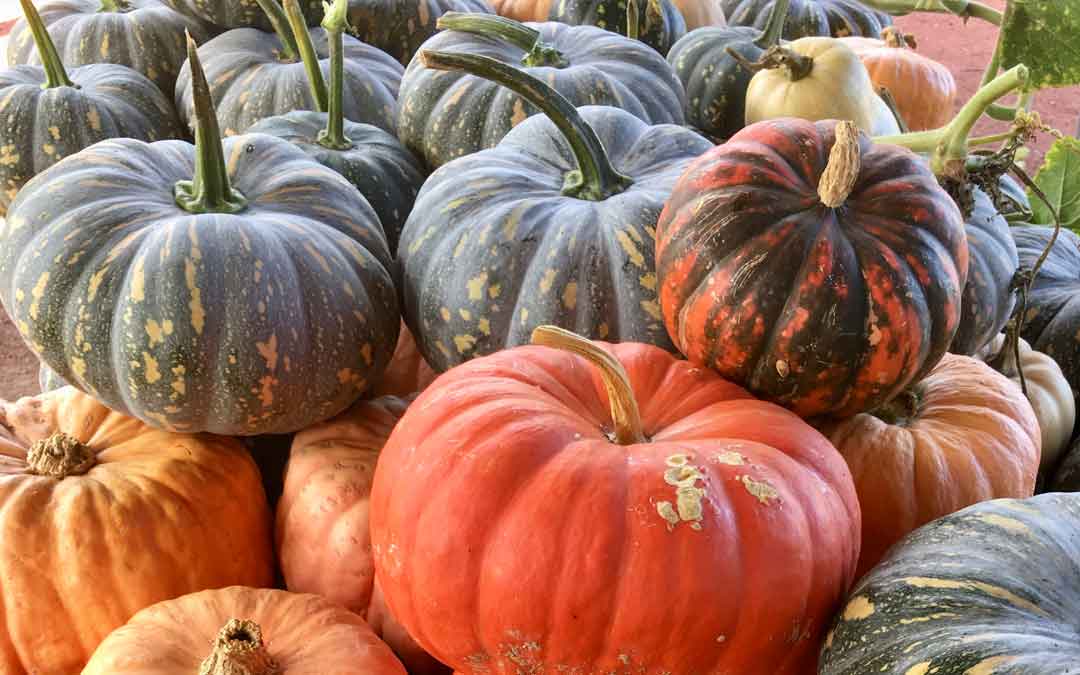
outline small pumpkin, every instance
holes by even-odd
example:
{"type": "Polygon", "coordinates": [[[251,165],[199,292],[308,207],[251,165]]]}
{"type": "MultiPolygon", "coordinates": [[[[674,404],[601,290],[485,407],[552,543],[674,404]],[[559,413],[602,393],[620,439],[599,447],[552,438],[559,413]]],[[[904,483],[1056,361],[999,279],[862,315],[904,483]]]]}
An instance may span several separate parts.
{"type": "Polygon", "coordinates": [[[828,621],[850,585],[858,552],[859,512],[847,468],[826,439],[794,414],[755,398],[717,375],[648,344],[595,344],[560,329],[545,327],[536,332],[535,343],[475,360],[444,374],[415,401],[392,433],[377,464],[371,499],[371,533],[377,581],[393,614],[428,652],[458,672],[555,672],[560,664],[572,672],[756,672],[780,675],[810,672],[828,621]],[[671,602],[661,602],[641,589],[662,589],[671,602]]]}
{"type": "Polygon", "coordinates": [[[5,608],[0,627],[0,673],[78,673],[98,643],[145,606],[185,593],[232,584],[266,585],[273,581],[270,518],[255,465],[239,441],[222,437],[169,434],[110,410],[72,387],[15,402],[0,401],[0,498],[5,506],[0,522],[0,600],[5,608]]]}
{"type": "Polygon", "coordinates": [[[432,383],[437,375],[422,355],[407,325],[402,320],[396,349],[389,365],[372,393],[374,397],[387,396],[406,397],[420,392],[432,383]]]}
{"type": "MultiPolygon", "coordinates": [[[[491,58],[540,78],[575,105],[609,105],[623,109],[650,124],[683,124],[685,93],[677,77],[662,56],[644,44],[592,26],[569,26],[555,22],[527,25],[491,15],[447,13],[438,20],[444,31],[423,44],[425,50],[474,54],[491,58]]],[[[411,62],[402,81],[398,135],[407,148],[434,169],[454,159],[495,146],[516,125],[540,111],[517,93],[472,74],[447,72],[428,68],[419,57],[411,62]]]]}
{"type": "MultiPolygon", "coordinates": [[[[893,25],[892,17],[886,13],[871,9],[857,0],[792,0],[783,37],[792,40],[807,37],[842,37],[855,36],[878,37],[886,26],[893,25]]],[[[730,25],[763,27],[776,0],[721,0],[721,4],[730,25]]]]}
{"type": "Polygon", "coordinates": [[[969,259],[962,214],[925,163],[909,150],[871,142],[850,124],[784,119],[754,124],[691,164],[674,189],[657,227],[657,263],[661,306],[669,333],[679,350],[696,364],[707,366],[760,395],[788,406],[804,416],[825,415],[844,417],[878,407],[930,372],[949,347],[958,324],[969,259]]]}
{"type": "MultiPolygon", "coordinates": [[[[270,34],[254,28],[233,29],[201,45],[199,51],[217,108],[220,124],[226,136],[242,134],[260,120],[298,110],[326,111],[329,102],[315,96],[311,82],[326,77],[329,70],[330,37],[322,28],[308,29],[299,11],[298,0],[285,0],[287,14],[272,0],[257,0],[273,19],[275,32],[270,34]]],[[[350,36],[344,36],[344,80],[342,105],[345,119],[359,123],[370,124],[390,133],[395,132],[397,115],[396,99],[403,71],[402,66],[387,54],[350,36]]],[[[194,130],[195,122],[194,92],[190,63],[185,63],[177,80],[176,105],[182,121],[194,130]]]]}
{"type": "Polygon", "coordinates": [[[97,649],[82,675],[269,675],[273,673],[320,673],[338,675],[407,675],[403,666],[358,615],[320,597],[277,590],[235,586],[189,594],[148,607],[110,635],[97,649]]]}
{"type": "Polygon", "coordinates": [[[437,20],[446,12],[493,13],[492,7],[484,0],[349,0],[348,20],[351,27],[349,32],[362,41],[378,48],[394,57],[404,66],[409,63],[421,44],[437,32],[437,20]]]}
{"type": "Polygon", "coordinates": [[[388,244],[373,209],[343,177],[312,160],[290,143],[261,134],[222,141],[194,42],[188,44],[197,82],[198,123],[195,147],[178,141],[149,144],[126,139],[102,142],[55,165],[22,191],[0,231],[0,299],[32,350],[63,379],[115,408],[162,428],[246,436],[293,432],[343,411],[378,380],[396,344],[399,319],[388,244]]]}
{"type": "Polygon", "coordinates": [[[1041,433],[1035,412],[1018,385],[977,359],[948,353],[931,373],[907,391],[875,411],[821,426],[823,430],[847,462],[855,482],[863,518],[859,576],[878,563],[887,550],[911,531],[931,521],[978,502],[998,498],[1022,498],[1032,496],[1041,453],[1041,433]]]}
{"type": "Polygon", "coordinates": [[[149,79],[128,67],[111,64],[87,65],[67,71],[41,18],[31,0],[19,0],[43,65],[22,65],[0,71],[0,95],[5,103],[0,109],[0,144],[5,149],[0,166],[0,216],[5,214],[21,188],[32,178],[63,159],[99,141],[110,138],[127,137],[150,141],[176,137],[179,133],[179,126],[171,103],[149,79]]]}
{"type": "Polygon", "coordinates": [[[667,54],[673,44],[687,32],[686,24],[678,8],[669,0],[561,0],[553,4],[547,20],[561,22],[573,25],[594,25],[648,44],[662,54],[667,54]]]}
{"type": "MultiPolygon", "coordinates": [[[[164,0],[181,12],[208,22],[220,31],[248,27],[252,27],[265,31],[274,30],[274,25],[266,10],[266,6],[262,0],[164,0]]],[[[316,25],[321,21],[323,13],[322,0],[299,0],[301,9],[309,24],[316,25]]],[[[272,0],[280,11],[283,0],[272,0]]]]}
{"type": "Polygon", "coordinates": [[[688,129],[671,125],[650,126],[621,109],[589,106],[579,110],[545,83],[522,70],[482,56],[436,52],[423,49],[419,56],[429,70],[460,70],[509,88],[546,113],[519,125],[494,148],[452,161],[434,173],[423,187],[402,236],[398,259],[403,315],[428,363],[440,373],[469,359],[528,342],[534,327],[552,323],[595,338],[649,343],[672,349],[658,310],[652,229],[683,167],[713,145],[688,129]]]}
{"type": "Polygon", "coordinates": [[[1080,527],[1080,494],[1050,494],[1022,500],[1002,499],[981,503],[930,523],[907,537],[879,566],[858,582],[823,646],[819,675],[865,675],[869,673],[931,673],[939,675],[1071,674],[1080,662],[1080,649],[1075,640],[1075,619],[1080,600],[1077,595],[1080,557],[1077,553],[1077,532],[1080,527]]]}

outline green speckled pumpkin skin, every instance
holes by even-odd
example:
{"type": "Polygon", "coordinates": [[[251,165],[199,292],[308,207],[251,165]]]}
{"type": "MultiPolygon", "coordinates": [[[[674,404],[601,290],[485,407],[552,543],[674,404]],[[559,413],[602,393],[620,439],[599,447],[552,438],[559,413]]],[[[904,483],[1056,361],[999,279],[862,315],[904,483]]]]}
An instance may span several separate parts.
{"type": "MultiPolygon", "coordinates": [[[[188,31],[200,43],[208,39],[208,28],[201,23],[175,11],[158,0],[128,0],[127,8],[121,11],[103,11],[101,0],[47,0],[38,9],[64,63],[70,67],[96,63],[113,63],[133,68],[154,81],[165,95],[172,98],[178,73],[186,58],[184,31],[188,31]]],[[[40,64],[39,56],[25,19],[21,18],[13,27],[7,49],[8,64],[40,64]]]]}
{"type": "Polygon", "coordinates": [[[317,163],[289,143],[261,134],[225,140],[224,152],[232,185],[249,200],[238,214],[192,214],[176,206],[175,182],[192,179],[195,147],[177,140],[148,144],[126,139],[105,141],[59,163],[23,189],[0,232],[0,299],[28,345],[57,375],[111,407],[165,429],[244,436],[295,431],[339,413],[375,383],[390,360],[400,325],[388,246],[373,210],[344,178],[317,163]]]}
{"type": "MultiPolygon", "coordinates": [[[[514,65],[548,83],[575,106],[602,105],[616,106],[651,124],[684,124],[685,91],[665,59],[649,46],[593,26],[571,26],[555,22],[524,24],[539,31],[544,42],[557,48],[571,65],[563,68],[519,66],[526,52],[510,43],[464,32],[443,31],[424,43],[424,50],[458,52],[487,56],[510,65],[514,65]]],[[[474,75],[431,70],[415,58],[409,65],[402,81],[398,135],[407,148],[435,169],[452,160],[496,145],[514,126],[540,111],[515,93],[474,75]]]]}
{"type": "Polygon", "coordinates": [[[997,500],[980,503],[928,524],[898,543],[882,562],[857,583],[824,644],[818,675],[866,675],[877,672],[892,675],[1063,675],[1080,673],[1080,643],[1077,639],[1077,617],[1080,612],[1080,494],[1057,493],[1021,500],[997,500]]]}
{"type": "MultiPolygon", "coordinates": [[[[294,62],[282,61],[279,57],[282,47],[277,35],[252,28],[239,28],[223,34],[199,47],[198,52],[208,79],[223,135],[230,136],[244,133],[259,120],[297,110],[314,110],[316,106],[311,94],[306,72],[299,58],[294,62]]],[[[391,133],[395,132],[397,115],[397,96],[403,72],[402,65],[385,53],[350,36],[344,36],[344,117],[351,121],[375,125],[391,133]]],[[[194,117],[190,65],[185,62],[177,82],[176,105],[182,121],[194,130],[194,117]]],[[[329,79],[328,37],[322,28],[311,28],[310,33],[325,79],[329,79]]]]}
{"type": "Polygon", "coordinates": [[[18,66],[0,72],[0,215],[6,213],[17,193],[30,179],[63,159],[105,139],[126,137],[149,141],[179,137],[180,128],[171,104],[152,81],[130,68],[112,64],[95,64],[69,70],[68,75],[77,87],[41,88],[46,81],[44,70],[38,66],[18,66]]]}
{"type": "Polygon", "coordinates": [[[292,142],[317,161],[342,175],[360,191],[375,210],[387,236],[391,253],[396,252],[400,234],[426,176],[419,162],[400,143],[396,137],[372,125],[344,121],[344,133],[354,147],[344,151],[331,150],[318,143],[319,133],[327,127],[327,114],[304,111],[295,111],[286,115],[266,119],[251,128],[250,133],[266,133],[292,142]]]}
{"type": "MultiPolygon", "coordinates": [[[[788,40],[816,36],[831,36],[835,37],[856,36],[878,38],[882,28],[893,23],[890,15],[869,8],[856,0],[791,0],[788,16],[783,35],[788,40]]],[[[729,25],[753,26],[762,29],[768,18],[775,0],[721,0],[729,25]]]]}
{"type": "MultiPolygon", "coordinates": [[[[256,0],[164,0],[169,4],[182,13],[207,21],[221,31],[245,27],[254,27],[267,31],[271,31],[271,24],[258,4],[256,0]]],[[[323,16],[322,0],[299,0],[300,5],[310,25],[318,25],[323,16]]]]}
{"type": "Polygon", "coordinates": [[[446,12],[494,13],[491,7],[483,0],[349,0],[348,18],[352,34],[363,42],[375,46],[399,60],[402,65],[407,65],[421,44],[437,32],[436,21],[446,12]]]}
{"type": "MultiPolygon", "coordinates": [[[[554,0],[548,19],[574,25],[593,25],[623,35],[627,35],[627,0],[554,0]]],[[[686,34],[686,23],[681,13],[670,0],[658,0],[660,16],[652,16],[648,8],[649,0],[638,0],[639,34],[638,39],[666,56],[673,44],[686,34]]]]}
{"type": "Polygon", "coordinates": [[[534,117],[514,129],[497,147],[452,162],[434,173],[424,186],[402,236],[398,259],[404,316],[425,358],[438,373],[470,359],[530,342],[532,330],[541,325],[558,325],[587,337],[614,342],[643,342],[674,350],[663,323],[658,302],[654,257],[655,224],[674,183],[688,163],[713,145],[688,129],[671,125],[650,126],[626,112],[608,107],[585,107],[578,110],[608,151],[613,167],[635,180],[628,190],[598,202],[561,196],[565,174],[578,167],[564,138],[544,115],[534,117]]]}

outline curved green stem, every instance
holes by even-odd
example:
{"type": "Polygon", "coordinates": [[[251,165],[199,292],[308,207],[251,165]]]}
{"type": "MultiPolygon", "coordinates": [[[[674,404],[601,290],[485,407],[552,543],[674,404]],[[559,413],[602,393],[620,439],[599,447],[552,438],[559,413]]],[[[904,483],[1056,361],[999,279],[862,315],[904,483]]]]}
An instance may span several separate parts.
{"type": "Polygon", "coordinates": [[[989,6],[973,0],[861,0],[862,4],[880,11],[895,15],[904,15],[914,12],[928,12],[953,14],[962,18],[977,18],[999,26],[1003,23],[1003,16],[1001,12],[989,6]]]}
{"type": "Polygon", "coordinates": [[[543,111],[558,128],[570,146],[579,167],[566,176],[563,195],[589,201],[602,201],[627,189],[633,183],[632,179],[619,173],[612,165],[606,151],[596,134],[570,102],[547,84],[523,71],[490,58],[477,55],[439,52],[424,50],[420,52],[420,60],[427,67],[439,70],[463,71],[494,82],[510,89],[543,111]]]}
{"type": "Polygon", "coordinates": [[[38,51],[46,77],[45,88],[71,87],[75,86],[68,76],[61,59],[39,13],[31,0],[20,0],[20,4],[38,51]]]}
{"type": "Polygon", "coordinates": [[[785,27],[791,0],[776,0],[771,11],[767,22],[761,35],[754,43],[759,49],[766,50],[779,44],[781,38],[785,27]]]}
{"type": "Polygon", "coordinates": [[[312,42],[307,23],[299,4],[298,0],[284,0],[284,7],[294,40],[297,47],[308,78],[309,86],[318,112],[328,112],[328,95],[326,83],[323,76],[319,59],[312,42]]]}
{"type": "Polygon", "coordinates": [[[296,61],[299,57],[298,47],[289,26],[289,20],[284,11],[276,0],[255,0],[266,15],[282,45],[282,58],[287,61],[296,61]]]}
{"type": "Polygon", "coordinates": [[[627,0],[627,30],[626,35],[629,39],[638,40],[640,36],[640,15],[639,11],[638,0],[627,0]]]}
{"type": "Polygon", "coordinates": [[[105,12],[125,12],[131,9],[128,0],[101,0],[101,9],[98,11],[105,12]]]}
{"type": "Polygon", "coordinates": [[[327,112],[327,127],[319,134],[318,142],[325,147],[335,150],[345,150],[351,148],[352,144],[344,133],[343,91],[344,69],[344,53],[343,36],[349,27],[347,16],[348,0],[335,0],[324,15],[322,26],[326,32],[330,51],[330,73],[329,96],[327,112]]]}
{"type": "Polygon", "coordinates": [[[437,21],[437,27],[441,30],[449,30],[472,33],[508,42],[526,52],[521,64],[531,67],[543,66],[561,68],[568,66],[569,62],[562,53],[555,48],[543,42],[538,31],[514,20],[495,15],[454,12],[446,12],[437,21]]]}
{"type": "Polygon", "coordinates": [[[196,147],[195,172],[193,181],[179,181],[174,188],[174,196],[177,203],[184,210],[194,214],[211,213],[236,213],[246,208],[247,201],[244,196],[232,188],[230,183],[221,140],[220,128],[210,91],[194,40],[187,33],[187,48],[192,80],[196,124],[195,143],[196,147]]]}

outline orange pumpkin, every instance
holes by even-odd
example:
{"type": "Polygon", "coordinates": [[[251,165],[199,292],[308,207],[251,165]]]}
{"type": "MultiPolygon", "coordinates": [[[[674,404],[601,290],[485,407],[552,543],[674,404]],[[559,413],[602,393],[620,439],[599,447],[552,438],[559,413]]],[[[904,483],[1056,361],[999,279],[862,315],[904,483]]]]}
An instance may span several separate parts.
{"type": "Polygon", "coordinates": [[[361,617],[319,596],[236,586],[187,595],[146,608],[110,635],[98,648],[81,675],[407,675],[388,647],[379,640],[361,617]]]}
{"type": "Polygon", "coordinates": [[[406,667],[410,675],[447,675],[452,670],[438,661],[419,646],[405,628],[397,620],[390,611],[377,581],[375,582],[366,620],[376,633],[394,652],[406,667]]]}
{"type": "MultiPolygon", "coordinates": [[[[686,20],[687,30],[691,30],[704,26],[726,26],[727,24],[720,0],[671,0],[686,20]]],[[[489,3],[498,14],[520,21],[544,22],[548,20],[554,0],[491,0],[489,3]]]]}
{"type": "Polygon", "coordinates": [[[414,338],[402,319],[396,348],[388,367],[379,383],[373,391],[372,398],[384,396],[405,397],[419,392],[426,388],[438,375],[426,361],[417,346],[414,338]]]}
{"type": "Polygon", "coordinates": [[[890,26],[883,29],[881,39],[858,37],[840,38],[843,42],[857,54],[866,68],[875,87],[888,89],[900,114],[911,131],[917,131],[940,128],[950,122],[955,112],[957,85],[951,72],[946,66],[915,51],[913,38],[890,26]]]}
{"type": "Polygon", "coordinates": [[[171,434],[110,410],[70,386],[49,393],[11,403],[0,400],[0,608],[0,673],[61,675],[79,672],[98,643],[135,613],[153,603],[203,589],[240,583],[266,586],[274,580],[269,513],[256,466],[239,441],[222,437],[171,434]]]}
{"type": "Polygon", "coordinates": [[[873,414],[866,413],[822,427],[849,465],[858,492],[863,522],[859,575],[874,566],[891,546],[914,529],[975,503],[998,498],[1023,498],[1032,496],[1040,457],[1041,434],[1033,408],[1016,384],[980,361],[969,357],[947,354],[929,376],[873,414]]]}

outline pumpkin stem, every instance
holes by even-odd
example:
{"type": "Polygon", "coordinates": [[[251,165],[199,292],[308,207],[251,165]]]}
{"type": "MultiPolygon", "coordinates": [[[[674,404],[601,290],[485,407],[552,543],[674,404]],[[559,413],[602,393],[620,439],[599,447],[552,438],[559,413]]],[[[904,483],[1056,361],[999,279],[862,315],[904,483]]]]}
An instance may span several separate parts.
{"type": "Polygon", "coordinates": [[[130,10],[130,4],[128,0],[101,0],[101,7],[99,11],[104,12],[125,12],[130,10]]]}
{"type": "Polygon", "coordinates": [[[910,130],[906,122],[900,112],[898,104],[888,87],[884,86],[877,87],[877,93],[885,103],[889,109],[897,123],[901,133],[908,133],[910,130]]]}
{"type": "Polygon", "coordinates": [[[794,82],[807,77],[813,70],[814,62],[812,58],[801,55],[786,47],[777,45],[767,49],[758,61],[754,62],[750,61],[730,47],[725,47],[725,52],[744,67],[753,72],[783,68],[787,70],[789,79],[794,82]]]}
{"type": "Polygon", "coordinates": [[[772,47],[778,45],[783,34],[786,22],[791,0],[776,0],[770,13],[769,17],[761,35],[754,43],[759,48],[763,50],[767,50],[772,47]]]}
{"type": "Polygon", "coordinates": [[[584,337],[559,327],[548,325],[535,328],[531,336],[531,344],[548,347],[570,352],[586,359],[599,370],[607,391],[612,419],[614,424],[614,441],[621,445],[629,445],[647,442],[637,403],[627,374],[619,360],[600,346],[584,337]]]}
{"type": "Polygon", "coordinates": [[[210,90],[197,51],[197,46],[190,34],[186,33],[188,55],[191,71],[196,124],[195,142],[196,148],[195,172],[194,181],[179,181],[174,188],[175,200],[180,207],[191,213],[236,213],[246,208],[247,202],[243,195],[231,187],[223,150],[219,125],[210,90]]]}
{"type": "Polygon", "coordinates": [[[861,151],[859,131],[854,122],[848,121],[837,122],[835,130],[835,138],[826,167],[819,181],[818,192],[821,202],[829,208],[838,208],[844,204],[857,181],[861,168],[861,151]]]}
{"type": "Polygon", "coordinates": [[[32,443],[27,456],[27,463],[32,474],[60,479],[72,476],[86,474],[96,463],[95,454],[90,448],[71,436],[63,432],[56,432],[52,436],[32,443]]]}
{"type": "Polygon", "coordinates": [[[423,50],[419,53],[421,62],[431,69],[462,71],[497,83],[510,89],[541,110],[558,128],[568,142],[577,161],[578,169],[569,173],[565,179],[562,195],[589,201],[602,201],[625,190],[633,183],[632,179],[619,173],[612,165],[606,151],[596,134],[570,102],[547,84],[519,69],[484,56],[423,50]]]}
{"type": "Polygon", "coordinates": [[[199,670],[199,675],[275,675],[281,671],[267,651],[263,642],[261,628],[255,621],[234,619],[228,621],[218,634],[210,654],[202,663],[199,670]]]}
{"type": "Polygon", "coordinates": [[[495,15],[454,12],[446,12],[437,21],[437,27],[441,30],[449,30],[472,33],[504,41],[514,45],[525,52],[521,62],[525,67],[542,67],[565,68],[570,64],[566,57],[554,47],[542,41],[539,31],[513,20],[495,15]]]}
{"type": "Polygon", "coordinates": [[[633,40],[639,40],[640,34],[640,29],[639,18],[640,20],[639,8],[637,0],[627,0],[627,28],[626,37],[633,40]]]}
{"type": "Polygon", "coordinates": [[[887,46],[894,48],[904,48],[917,49],[917,41],[914,35],[910,34],[906,34],[894,26],[887,26],[881,30],[881,38],[887,46]]]}
{"type": "Polygon", "coordinates": [[[921,398],[915,389],[911,388],[904,391],[894,398],[871,412],[872,415],[891,425],[905,426],[917,417],[920,409],[921,398]]]}
{"type": "Polygon", "coordinates": [[[298,0],[283,0],[286,15],[306,73],[310,89],[318,112],[328,112],[328,94],[319,59],[312,42],[305,17],[300,7],[298,0]]]}
{"type": "Polygon", "coordinates": [[[36,45],[46,78],[43,88],[73,87],[75,86],[68,76],[61,59],[39,13],[31,0],[20,0],[20,4],[36,45]]]}
{"type": "Polygon", "coordinates": [[[267,17],[282,46],[281,58],[285,61],[294,62],[299,58],[299,50],[287,16],[277,0],[255,0],[267,17]]]}
{"type": "Polygon", "coordinates": [[[326,148],[342,151],[351,148],[352,144],[344,133],[343,93],[344,67],[344,52],[343,35],[349,28],[347,15],[348,7],[348,0],[334,0],[332,5],[327,7],[322,24],[329,42],[330,58],[330,77],[327,128],[319,133],[318,142],[326,148]]]}

